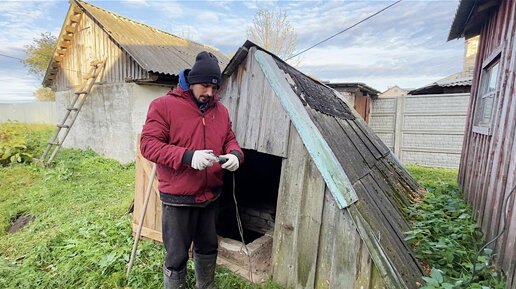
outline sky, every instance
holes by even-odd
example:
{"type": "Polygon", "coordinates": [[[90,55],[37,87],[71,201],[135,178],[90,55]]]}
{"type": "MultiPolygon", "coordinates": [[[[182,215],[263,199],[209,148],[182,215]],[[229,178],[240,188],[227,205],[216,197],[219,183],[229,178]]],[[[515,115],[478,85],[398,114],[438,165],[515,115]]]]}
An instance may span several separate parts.
{"type": "MultiPolygon", "coordinates": [[[[337,82],[360,82],[380,91],[384,91],[390,87],[397,85],[403,88],[418,88],[462,70],[464,51],[464,39],[447,41],[447,36],[458,5],[458,0],[404,0],[372,18],[318,46],[302,54],[296,61],[296,69],[324,81],[337,82]]],[[[255,14],[261,9],[286,12],[297,34],[296,51],[301,51],[395,2],[378,0],[330,1],[241,1],[235,0],[183,1],[135,0],[111,1],[85,1],[92,4],[168,32],[197,42],[215,47],[225,54],[234,54],[247,38],[247,32],[255,14]]],[[[0,5],[0,53],[17,58],[25,58],[23,47],[42,33],[49,32],[57,36],[60,31],[70,3],[64,0],[26,1],[1,0],[0,5]]],[[[0,102],[33,100],[35,90],[41,86],[41,80],[30,74],[20,61],[0,55],[0,102]]]]}

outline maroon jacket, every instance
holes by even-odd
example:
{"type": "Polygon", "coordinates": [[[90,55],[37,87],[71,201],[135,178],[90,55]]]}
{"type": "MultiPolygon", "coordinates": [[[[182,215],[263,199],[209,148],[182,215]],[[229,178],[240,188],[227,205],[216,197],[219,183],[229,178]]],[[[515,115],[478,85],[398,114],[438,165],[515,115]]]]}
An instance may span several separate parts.
{"type": "Polygon", "coordinates": [[[243,153],[236,139],[231,127],[231,123],[227,109],[219,102],[216,95],[212,98],[203,112],[198,107],[189,89],[184,91],[179,87],[158,98],[151,102],[141,136],[141,154],[147,159],[156,163],[159,183],[158,187],[163,200],[169,193],[175,201],[185,199],[178,203],[202,203],[214,197],[213,190],[222,186],[223,169],[216,163],[204,170],[196,170],[183,162],[183,157],[187,151],[211,149],[215,155],[220,155],[235,151],[240,155],[240,162],[243,162],[243,153]]]}

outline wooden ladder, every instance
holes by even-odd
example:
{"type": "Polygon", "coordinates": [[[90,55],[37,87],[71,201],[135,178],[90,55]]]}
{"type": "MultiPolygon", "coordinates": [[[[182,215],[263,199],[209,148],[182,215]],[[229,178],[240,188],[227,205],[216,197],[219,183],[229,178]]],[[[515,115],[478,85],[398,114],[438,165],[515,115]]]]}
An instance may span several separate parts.
{"type": "Polygon", "coordinates": [[[79,90],[74,93],[75,95],[74,99],[70,107],[66,107],[67,111],[62,122],[57,124],[57,128],[55,133],[48,143],[48,144],[41,158],[37,160],[44,167],[48,166],[53,160],[62,145],[74,123],[87,97],[90,93],[94,85],[99,84],[104,84],[104,82],[96,82],[97,77],[103,73],[105,66],[106,59],[99,61],[92,61],[90,70],[87,77],[84,80],[79,90]],[[65,129],[64,134],[60,140],[58,137],[62,129],[65,129]],[[55,148],[49,158],[45,160],[54,145],[55,148]]]}

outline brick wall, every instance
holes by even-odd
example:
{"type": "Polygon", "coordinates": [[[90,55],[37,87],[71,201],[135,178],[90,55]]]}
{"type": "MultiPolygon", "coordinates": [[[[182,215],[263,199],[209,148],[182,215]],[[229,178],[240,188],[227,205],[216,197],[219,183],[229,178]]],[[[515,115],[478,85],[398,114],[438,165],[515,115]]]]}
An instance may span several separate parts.
{"type": "Polygon", "coordinates": [[[469,94],[444,94],[440,95],[424,95],[395,97],[375,99],[372,103],[370,126],[403,163],[410,164],[418,164],[433,167],[458,168],[460,159],[469,98],[469,94]]]}

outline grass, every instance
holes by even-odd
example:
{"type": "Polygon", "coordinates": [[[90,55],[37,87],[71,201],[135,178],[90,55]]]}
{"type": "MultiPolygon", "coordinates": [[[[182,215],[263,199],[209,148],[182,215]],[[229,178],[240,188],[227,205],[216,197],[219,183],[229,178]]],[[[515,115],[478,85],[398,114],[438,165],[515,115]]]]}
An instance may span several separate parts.
{"type": "MultiPolygon", "coordinates": [[[[63,149],[57,156],[54,166],[44,169],[34,164],[24,163],[13,163],[7,166],[0,166],[0,288],[162,288],[161,267],[164,255],[163,247],[150,241],[141,241],[131,276],[126,279],[125,274],[132,246],[131,215],[125,213],[134,196],[134,164],[122,165],[115,161],[101,157],[93,152],[63,149]],[[19,216],[32,215],[36,219],[17,233],[8,234],[7,229],[19,216]]],[[[457,170],[427,168],[413,165],[406,168],[429,191],[423,201],[409,211],[415,229],[407,234],[408,242],[414,245],[417,256],[427,264],[430,277],[425,277],[426,288],[503,288],[503,284],[493,267],[485,265],[491,256],[485,251],[479,259],[478,273],[471,284],[467,284],[473,256],[481,245],[481,234],[475,224],[468,207],[462,200],[456,182],[457,170]]],[[[0,124],[0,131],[4,132],[0,141],[7,139],[11,135],[22,137],[25,144],[24,152],[36,156],[40,155],[53,129],[47,126],[12,124],[0,124]]],[[[217,268],[216,281],[218,288],[256,288],[223,268],[217,268]]],[[[193,288],[194,282],[192,263],[188,262],[188,288],[193,288]]],[[[269,289],[282,287],[269,282],[256,287],[269,289]]]]}
{"type": "MultiPolygon", "coordinates": [[[[126,280],[125,274],[134,239],[131,230],[131,215],[126,213],[133,198],[135,169],[134,164],[122,165],[115,161],[101,157],[91,151],[83,151],[62,149],[57,156],[54,166],[44,169],[34,164],[16,163],[0,168],[0,288],[162,288],[162,264],[164,257],[164,250],[162,246],[146,240],[140,241],[133,271],[126,280]],[[35,220],[18,232],[10,234],[6,231],[15,219],[25,215],[35,216],[35,220]]],[[[223,268],[217,268],[216,281],[218,288],[256,288],[223,268]]],[[[188,288],[194,288],[194,281],[192,264],[188,263],[188,288]]],[[[265,288],[281,288],[270,281],[258,287],[265,288]]],[[[41,127],[41,135],[48,135],[52,131],[47,127],[41,127]]],[[[41,153],[41,142],[36,152],[41,153]]],[[[41,137],[41,141],[46,141],[47,137],[41,137]]]]}

